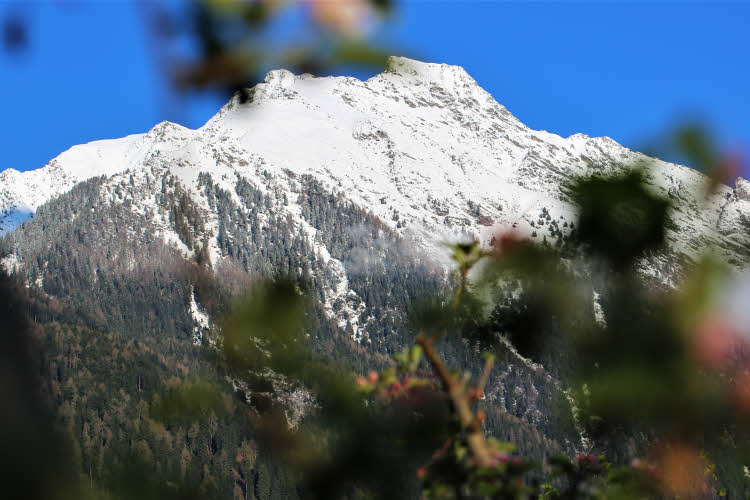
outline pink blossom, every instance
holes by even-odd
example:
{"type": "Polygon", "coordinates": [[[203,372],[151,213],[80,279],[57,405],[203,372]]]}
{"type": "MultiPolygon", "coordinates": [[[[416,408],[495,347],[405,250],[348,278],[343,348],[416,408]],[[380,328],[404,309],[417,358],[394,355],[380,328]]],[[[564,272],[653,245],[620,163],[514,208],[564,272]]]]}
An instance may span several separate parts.
{"type": "Polygon", "coordinates": [[[493,236],[491,240],[490,245],[497,253],[506,253],[511,251],[521,243],[522,239],[515,227],[498,229],[493,236]]]}
{"type": "Polygon", "coordinates": [[[714,368],[718,368],[722,366],[731,355],[736,346],[738,339],[731,324],[725,319],[716,315],[710,315],[705,318],[699,323],[694,332],[691,345],[692,350],[698,361],[707,366],[714,368]]]}
{"type": "Polygon", "coordinates": [[[588,454],[579,454],[577,458],[578,463],[581,464],[587,463],[594,464],[598,463],[598,459],[596,456],[586,453],[588,454]]]}

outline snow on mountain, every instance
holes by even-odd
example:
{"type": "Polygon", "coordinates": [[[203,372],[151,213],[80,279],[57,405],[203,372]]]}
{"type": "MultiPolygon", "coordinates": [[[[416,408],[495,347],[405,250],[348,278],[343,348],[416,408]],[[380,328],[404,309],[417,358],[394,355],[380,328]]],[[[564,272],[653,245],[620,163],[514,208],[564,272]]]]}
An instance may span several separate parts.
{"type": "MultiPolygon", "coordinates": [[[[561,188],[574,175],[616,171],[647,161],[650,181],[655,190],[677,202],[669,235],[673,249],[692,258],[711,247],[728,260],[744,267],[748,261],[750,214],[750,184],[739,178],[735,189],[720,185],[715,195],[705,200],[700,191],[706,178],[686,167],[655,160],[623,147],[607,137],[593,138],[580,134],[566,138],[526,127],[459,67],[391,57],[384,72],[366,81],[348,77],[317,78],[277,69],[245,94],[250,99],[235,97],[201,128],[194,131],[165,121],[144,134],[72,147],[39,170],[20,173],[11,169],[0,173],[0,234],[14,229],[34,213],[39,205],[87,178],[130,171],[142,178],[144,192],[156,189],[157,172],[169,172],[195,192],[199,173],[206,172],[231,191],[238,174],[261,189],[286,189],[300,174],[310,174],[328,188],[344,194],[349,200],[373,212],[394,230],[413,239],[417,245],[437,258],[444,254],[440,241],[477,236],[486,244],[498,227],[513,227],[522,235],[531,235],[543,209],[555,219],[572,220],[573,210],[561,188]]],[[[314,231],[297,216],[299,209],[291,195],[287,210],[314,240],[314,231]]],[[[214,238],[216,217],[206,206],[207,231],[214,238]]],[[[142,201],[131,206],[135,212],[148,209],[147,194],[142,201]]],[[[213,244],[209,255],[214,262],[221,257],[213,244]]],[[[165,225],[164,238],[179,243],[165,225]]],[[[346,294],[345,287],[334,293],[346,294]]]]}
{"type": "Polygon", "coordinates": [[[33,215],[38,206],[55,196],[67,191],[80,181],[99,175],[109,175],[128,169],[142,159],[142,152],[147,148],[143,141],[144,133],[113,140],[103,140],[75,146],[52,160],[42,168],[25,172],[20,172],[12,168],[0,172],[0,235],[12,230],[33,215]]]}

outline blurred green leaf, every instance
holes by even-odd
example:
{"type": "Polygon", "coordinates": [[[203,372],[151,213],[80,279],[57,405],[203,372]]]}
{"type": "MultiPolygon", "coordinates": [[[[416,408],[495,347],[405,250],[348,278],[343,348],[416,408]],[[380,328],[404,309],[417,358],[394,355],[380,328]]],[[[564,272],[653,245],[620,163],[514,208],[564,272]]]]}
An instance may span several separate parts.
{"type": "Polygon", "coordinates": [[[645,185],[643,172],[635,169],[616,177],[607,177],[595,176],[580,180],[569,187],[568,193],[579,209],[579,221],[577,225],[577,234],[580,242],[605,259],[616,269],[623,270],[631,266],[637,258],[649,251],[661,248],[664,238],[669,206],[669,202],[651,192],[645,185]]]}
{"type": "Polygon", "coordinates": [[[708,175],[711,175],[717,156],[717,151],[709,133],[704,127],[698,124],[690,124],[677,129],[674,134],[673,140],[676,150],[687,157],[687,158],[694,166],[708,175]]]}
{"type": "Polygon", "coordinates": [[[294,372],[297,368],[295,363],[302,357],[305,349],[302,344],[301,333],[305,323],[304,308],[304,299],[295,284],[291,281],[277,280],[263,283],[256,287],[245,302],[235,307],[223,325],[223,351],[227,361],[235,370],[261,370],[268,368],[285,373],[294,372]]]}

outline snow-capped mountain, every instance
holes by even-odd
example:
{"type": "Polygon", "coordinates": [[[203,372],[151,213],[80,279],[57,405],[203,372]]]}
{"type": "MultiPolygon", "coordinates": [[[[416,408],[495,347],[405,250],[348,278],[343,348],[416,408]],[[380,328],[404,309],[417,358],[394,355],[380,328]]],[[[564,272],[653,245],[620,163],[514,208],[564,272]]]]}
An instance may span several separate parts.
{"type": "MultiPolygon", "coordinates": [[[[10,169],[0,172],[0,266],[16,272],[48,302],[50,319],[145,341],[157,352],[170,351],[174,339],[187,345],[174,360],[156,360],[173,373],[188,374],[184,362],[194,345],[208,340],[221,287],[241,286],[256,276],[294,275],[312,282],[310,295],[316,297],[316,329],[310,333],[325,348],[344,356],[391,354],[403,348],[407,309],[427,292],[442,292],[446,267],[432,263],[447,262],[444,240],[478,238],[487,245],[498,231],[513,230],[532,239],[559,237],[569,231],[575,212],[565,192],[566,183],[581,175],[617,172],[642,165],[653,189],[674,202],[668,232],[671,251],[643,263],[642,271],[669,285],[677,280],[681,265],[710,250],[739,268],[750,268],[750,183],[740,178],[732,189],[721,184],[711,196],[705,196],[706,177],[691,169],[649,158],[607,139],[577,134],[567,138],[527,128],[459,67],[391,57],[384,72],[366,81],[344,77],[317,78],[276,69],[261,83],[233,99],[197,131],[164,121],[145,134],[75,146],[39,169],[23,173],[10,169]]],[[[542,443],[535,452],[550,454],[588,448],[572,417],[564,419],[554,397],[568,398],[552,366],[526,359],[508,343],[501,355],[501,373],[491,376],[486,399],[497,407],[495,430],[513,427],[519,442],[542,443]]],[[[595,290],[592,299],[597,320],[603,319],[595,290]]],[[[288,398],[304,398],[294,391],[288,398]]]]}
{"type": "MultiPolygon", "coordinates": [[[[249,101],[241,104],[236,96],[198,131],[164,121],[147,133],[72,147],[39,170],[20,173],[9,168],[0,174],[0,233],[12,230],[32,214],[40,204],[87,178],[130,170],[138,174],[156,166],[167,170],[196,192],[199,172],[208,172],[221,181],[239,175],[258,185],[285,185],[296,176],[306,173],[373,213],[398,233],[414,235],[418,245],[437,254],[440,240],[467,234],[487,240],[498,226],[512,226],[528,236],[543,207],[555,217],[568,217],[572,211],[560,189],[570,177],[647,162],[653,187],[678,202],[670,238],[675,249],[692,257],[711,245],[740,263],[748,259],[735,255],[737,249],[747,249],[750,206],[747,181],[739,179],[735,190],[720,185],[716,196],[704,201],[700,195],[704,176],[688,168],[651,159],[623,147],[607,137],[593,138],[579,134],[566,138],[526,127],[482,88],[460,67],[419,62],[401,57],[391,57],[384,72],[366,81],[345,77],[316,78],[280,70],[271,71],[262,83],[249,90],[249,101]]],[[[287,208],[292,215],[297,209],[293,201],[287,208]]],[[[214,248],[211,259],[220,258],[214,248]]]]}

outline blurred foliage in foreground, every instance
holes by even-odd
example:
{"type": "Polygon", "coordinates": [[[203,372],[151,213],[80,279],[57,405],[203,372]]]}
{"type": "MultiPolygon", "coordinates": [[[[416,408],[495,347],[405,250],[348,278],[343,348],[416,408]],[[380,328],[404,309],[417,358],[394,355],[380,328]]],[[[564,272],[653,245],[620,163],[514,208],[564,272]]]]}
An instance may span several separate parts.
{"type": "MultiPolygon", "coordinates": [[[[394,15],[395,7],[390,0],[313,0],[302,2],[294,0],[189,0],[178,2],[157,1],[135,2],[136,13],[142,18],[151,52],[157,67],[176,91],[212,89],[231,94],[260,81],[267,70],[283,67],[299,73],[324,74],[343,67],[383,68],[386,58],[395,50],[386,46],[377,36],[380,25],[394,15]]],[[[33,3],[12,2],[0,11],[1,45],[7,55],[23,57],[36,41],[32,37],[35,9],[40,6],[33,3]]],[[[55,7],[62,9],[83,9],[100,6],[95,2],[79,2],[74,6],[60,1],[55,7]]]]}
{"type": "Polygon", "coordinates": [[[194,3],[193,20],[200,48],[200,58],[178,67],[174,75],[179,84],[194,87],[211,87],[222,86],[232,90],[245,88],[249,82],[258,81],[263,71],[271,67],[285,67],[301,72],[320,74],[342,66],[382,67],[388,54],[371,40],[370,35],[380,20],[391,13],[391,2],[387,0],[311,1],[305,3],[282,0],[268,0],[240,2],[220,0],[206,0],[194,3]],[[287,43],[268,43],[270,31],[274,29],[279,20],[290,16],[290,10],[301,10],[308,20],[287,43]]]}

